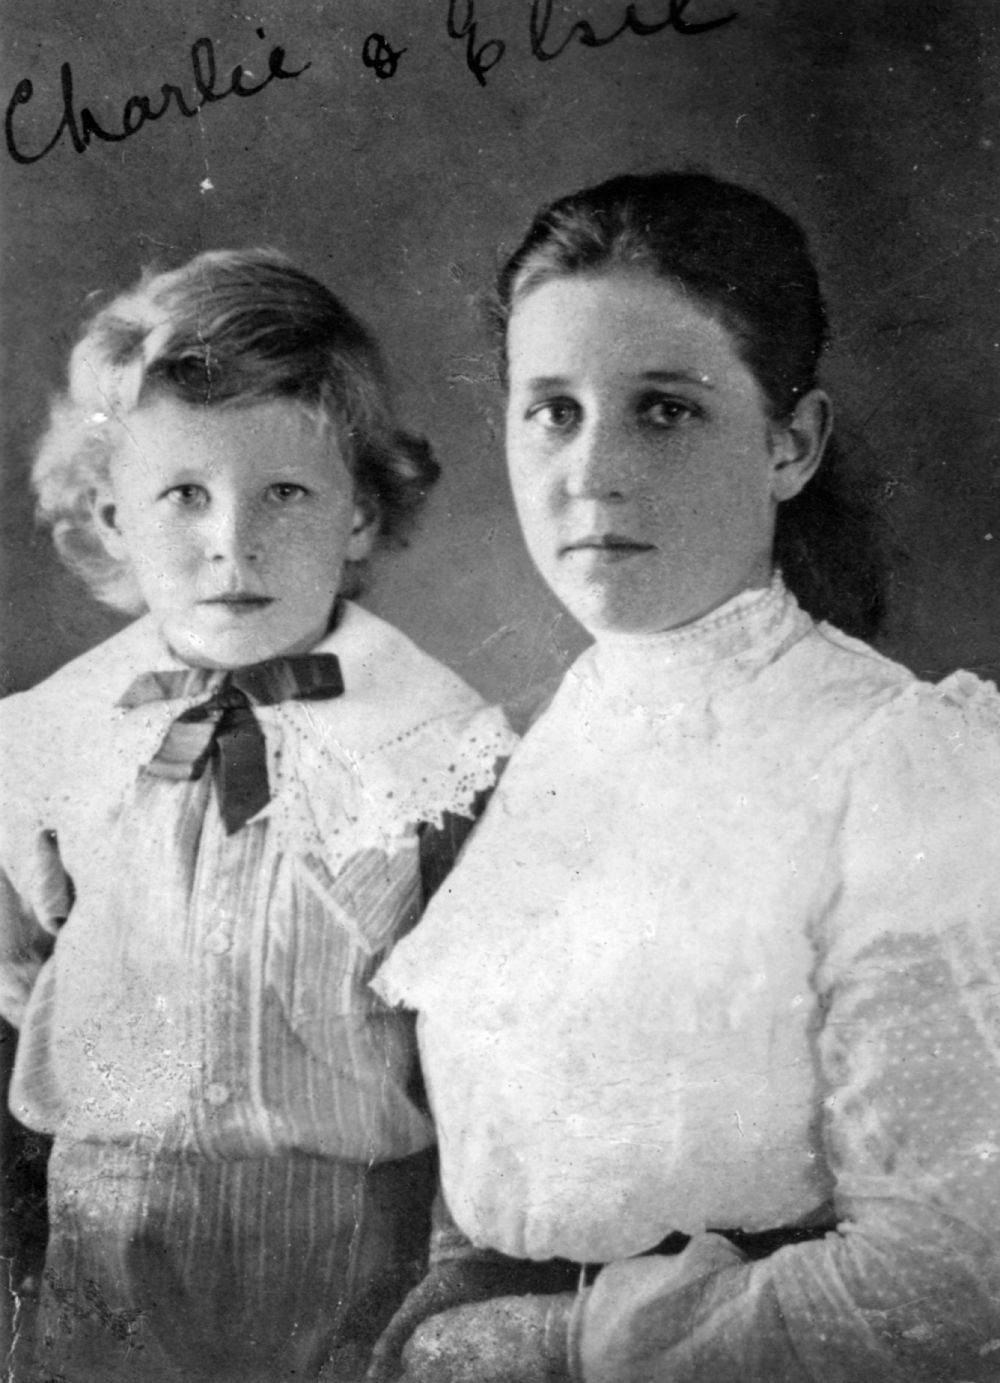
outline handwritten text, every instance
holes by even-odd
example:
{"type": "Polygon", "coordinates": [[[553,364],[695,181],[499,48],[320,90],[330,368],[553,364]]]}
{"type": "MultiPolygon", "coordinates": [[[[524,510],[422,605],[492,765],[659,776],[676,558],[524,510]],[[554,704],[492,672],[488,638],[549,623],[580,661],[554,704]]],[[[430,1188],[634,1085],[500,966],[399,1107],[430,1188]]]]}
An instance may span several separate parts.
{"type": "MultiPolygon", "coordinates": [[[[76,108],[73,72],[70,62],[63,63],[60,71],[62,115],[53,135],[42,148],[29,152],[22,147],[15,130],[15,117],[20,107],[28,105],[34,97],[34,84],[27,77],[18,82],[6,110],[5,131],[7,149],[12,158],[20,164],[32,164],[44,159],[66,135],[77,153],[85,153],[93,140],[116,144],[134,136],[148,123],[158,121],[173,108],[181,117],[192,118],[206,106],[232,96],[247,98],[258,94],[274,80],[287,80],[300,76],[311,64],[289,70],[285,68],[285,50],[279,46],[272,47],[267,60],[267,75],[259,82],[248,84],[244,65],[238,63],[230,73],[227,85],[219,87],[214,47],[211,38],[201,37],[191,45],[190,54],[194,95],[189,95],[180,86],[163,83],[156,98],[143,94],[130,95],[125,102],[118,127],[113,129],[102,123],[89,107],[76,108]]],[[[263,30],[257,30],[258,36],[264,38],[263,30]]]]}

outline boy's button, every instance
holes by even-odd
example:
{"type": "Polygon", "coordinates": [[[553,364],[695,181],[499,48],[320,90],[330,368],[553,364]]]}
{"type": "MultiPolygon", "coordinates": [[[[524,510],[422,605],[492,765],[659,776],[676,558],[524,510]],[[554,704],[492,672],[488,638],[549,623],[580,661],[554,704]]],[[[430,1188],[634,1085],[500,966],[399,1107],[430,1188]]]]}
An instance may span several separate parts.
{"type": "Polygon", "coordinates": [[[231,1094],[230,1089],[227,1085],[219,1082],[213,1082],[208,1085],[205,1091],[205,1099],[211,1105],[217,1107],[226,1103],[229,1099],[231,1094]]]}
{"type": "Polygon", "coordinates": [[[222,930],[217,930],[206,937],[205,948],[209,953],[216,955],[222,955],[230,949],[232,942],[230,935],[222,930]]]}

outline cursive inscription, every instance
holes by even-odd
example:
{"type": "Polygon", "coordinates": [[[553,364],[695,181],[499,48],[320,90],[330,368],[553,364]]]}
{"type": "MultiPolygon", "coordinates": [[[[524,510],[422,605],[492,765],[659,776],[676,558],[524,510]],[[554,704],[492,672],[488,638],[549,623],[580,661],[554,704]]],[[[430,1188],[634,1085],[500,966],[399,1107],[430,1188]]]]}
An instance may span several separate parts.
{"type": "MultiPolygon", "coordinates": [[[[620,20],[611,19],[612,27],[599,31],[588,19],[571,20],[567,30],[553,23],[554,0],[531,0],[529,15],[529,39],[531,55],[538,61],[549,62],[560,57],[572,43],[591,48],[604,48],[628,33],[644,38],[671,28],[678,35],[689,36],[707,33],[729,24],[738,17],[736,10],[700,20],[689,18],[685,14],[697,0],[665,0],[667,10],[660,18],[642,17],[637,3],[628,3],[620,20]]],[[[451,38],[466,40],[466,64],[480,85],[485,87],[487,74],[503,59],[506,44],[496,37],[479,44],[477,33],[478,23],[474,0],[448,0],[447,31],[451,38]]]]}
{"type": "MultiPolygon", "coordinates": [[[[209,105],[229,97],[248,98],[258,94],[274,81],[297,79],[313,64],[307,61],[297,68],[287,68],[285,48],[273,45],[267,57],[267,73],[259,80],[240,63],[220,80],[212,38],[200,37],[191,44],[189,52],[191,89],[164,81],[155,95],[136,93],[127,97],[116,123],[97,115],[89,106],[77,104],[72,65],[65,61],[60,68],[61,116],[48,142],[36,148],[18,127],[20,113],[35,100],[34,82],[24,77],[16,85],[5,112],[5,137],[8,155],[22,166],[37,163],[66,141],[80,155],[95,142],[117,144],[138,134],[143,128],[172,112],[184,118],[192,118],[209,105]]],[[[531,0],[527,12],[531,57],[546,64],[560,57],[573,44],[589,48],[605,48],[627,33],[643,38],[670,29],[682,36],[705,34],[729,24],[738,17],[736,10],[698,20],[688,15],[699,0],[646,0],[661,5],[657,19],[634,0],[616,14],[609,0],[607,23],[598,25],[584,18],[554,17],[555,0],[531,0]]],[[[480,86],[486,87],[488,74],[505,58],[506,40],[495,36],[481,40],[475,0],[447,0],[447,33],[451,39],[464,41],[466,66],[480,86]]],[[[406,47],[395,48],[381,32],[371,32],[364,41],[361,54],[363,64],[381,81],[394,76],[406,47]]],[[[265,31],[259,27],[256,34],[263,40],[265,31]]]]}
{"type": "Polygon", "coordinates": [[[372,70],[377,79],[382,80],[390,78],[395,75],[400,58],[407,52],[407,48],[393,49],[382,34],[373,31],[365,40],[362,52],[362,59],[364,66],[372,70]]]}
{"type": "MultiPolygon", "coordinates": [[[[192,118],[206,106],[231,96],[246,98],[257,95],[273,81],[298,78],[312,64],[308,62],[296,69],[285,68],[285,50],[279,46],[272,47],[267,60],[267,76],[255,83],[250,83],[243,64],[237,64],[229,74],[228,82],[220,86],[213,43],[209,37],[201,37],[190,46],[190,60],[194,95],[189,95],[179,86],[167,83],[161,85],[157,96],[133,94],[125,100],[118,128],[113,129],[102,123],[87,105],[77,109],[72,68],[69,62],[63,63],[60,72],[62,100],[62,117],[51,138],[41,149],[28,153],[21,145],[15,133],[15,118],[19,108],[28,105],[34,97],[34,84],[24,77],[15,88],[5,114],[5,134],[8,153],[19,164],[33,164],[44,158],[67,136],[76,153],[85,153],[93,140],[110,143],[118,143],[133,137],[148,123],[158,121],[172,109],[184,118],[192,118]]],[[[257,29],[258,37],[264,38],[264,30],[257,29]]]]}
{"type": "Polygon", "coordinates": [[[680,35],[694,35],[708,32],[728,24],[737,17],[736,12],[699,22],[685,19],[684,15],[693,0],[670,0],[667,16],[655,21],[643,20],[638,16],[636,4],[629,3],[618,27],[599,35],[592,24],[585,20],[575,20],[561,39],[553,40],[550,36],[554,0],[532,0],[530,19],[530,42],[532,55],[543,63],[558,58],[574,40],[584,47],[597,48],[607,46],[627,32],[640,36],[649,36],[670,28],[680,35]]]}
{"type": "Polygon", "coordinates": [[[499,39],[491,39],[480,45],[477,40],[477,24],[474,0],[449,0],[447,23],[447,32],[452,39],[466,38],[466,64],[481,86],[486,86],[486,75],[504,57],[505,43],[499,39]],[[463,12],[460,21],[459,10],[463,12]]]}

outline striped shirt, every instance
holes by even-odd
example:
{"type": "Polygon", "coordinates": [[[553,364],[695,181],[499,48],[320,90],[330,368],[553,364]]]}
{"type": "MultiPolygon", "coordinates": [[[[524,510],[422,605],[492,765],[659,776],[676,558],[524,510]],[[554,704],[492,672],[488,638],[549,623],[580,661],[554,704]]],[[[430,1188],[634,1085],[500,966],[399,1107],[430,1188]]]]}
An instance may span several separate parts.
{"type": "Polygon", "coordinates": [[[22,1029],[10,1105],[23,1124],[52,1134],[224,1158],[273,1156],[291,1150],[367,1163],[406,1156],[431,1144],[432,1128],[409,1094],[415,1058],[410,1023],[384,1006],[367,985],[376,967],[422,908],[419,833],[455,815],[468,816],[514,740],[499,711],[486,708],[467,686],[385,623],[350,603],[335,631],[318,646],[340,657],[347,692],[331,702],[291,702],[256,709],[266,739],[272,800],[232,836],[223,828],[210,775],[178,782],[141,773],[187,701],[155,702],[124,711],[115,704],[139,673],[177,667],[146,618],[30,690],[0,705],[0,752],[7,793],[0,856],[0,1012],[22,1029]]]}

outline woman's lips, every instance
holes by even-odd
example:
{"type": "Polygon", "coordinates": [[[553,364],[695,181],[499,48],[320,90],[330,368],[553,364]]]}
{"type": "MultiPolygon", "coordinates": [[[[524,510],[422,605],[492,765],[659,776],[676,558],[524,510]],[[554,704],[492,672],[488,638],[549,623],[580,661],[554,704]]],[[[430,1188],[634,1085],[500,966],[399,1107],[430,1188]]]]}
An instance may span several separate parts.
{"type": "Polygon", "coordinates": [[[654,550],[652,545],[623,535],[611,534],[601,535],[590,535],[566,544],[560,550],[560,555],[564,556],[575,553],[586,553],[612,560],[619,560],[654,550]]]}

